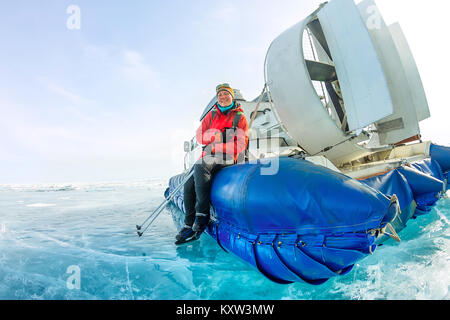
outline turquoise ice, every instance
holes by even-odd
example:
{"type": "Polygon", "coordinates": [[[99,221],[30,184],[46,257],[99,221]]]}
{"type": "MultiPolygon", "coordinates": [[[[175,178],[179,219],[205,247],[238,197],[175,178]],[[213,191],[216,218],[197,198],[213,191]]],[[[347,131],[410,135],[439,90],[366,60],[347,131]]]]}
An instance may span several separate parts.
{"type": "Polygon", "coordinates": [[[403,241],[399,243],[389,240],[372,255],[364,259],[347,275],[332,279],[322,285],[315,286],[299,283],[288,285],[278,285],[263,277],[260,273],[220,248],[215,241],[206,234],[198,241],[186,246],[178,247],[174,245],[174,237],[181,224],[179,212],[173,206],[166,208],[141,239],[134,230],[163,199],[163,193],[167,186],[167,180],[151,180],[89,184],[26,185],[0,185],[0,299],[62,299],[296,299],[450,299],[450,239],[449,235],[450,199],[441,199],[431,213],[410,221],[400,235],[403,241]]]}

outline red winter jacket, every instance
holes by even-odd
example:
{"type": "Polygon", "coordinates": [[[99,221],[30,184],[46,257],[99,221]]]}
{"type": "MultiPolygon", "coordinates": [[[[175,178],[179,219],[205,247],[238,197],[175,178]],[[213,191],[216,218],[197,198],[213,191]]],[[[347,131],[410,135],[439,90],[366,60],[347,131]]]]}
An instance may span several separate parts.
{"type": "MultiPolygon", "coordinates": [[[[247,146],[248,140],[248,124],[240,104],[236,102],[236,106],[225,114],[222,113],[216,104],[213,108],[204,118],[200,126],[197,130],[196,137],[199,143],[207,146],[212,144],[211,148],[212,154],[219,153],[225,153],[233,157],[236,163],[239,154],[244,152],[247,146]],[[234,118],[238,112],[242,113],[235,134],[232,129],[234,118]],[[231,138],[227,141],[223,141],[222,132],[227,129],[231,130],[231,138]],[[216,110],[214,119],[212,119],[214,109],[216,110]]],[[[201,157],[202,158],[207,154],[203,150],[201,157]]]]}

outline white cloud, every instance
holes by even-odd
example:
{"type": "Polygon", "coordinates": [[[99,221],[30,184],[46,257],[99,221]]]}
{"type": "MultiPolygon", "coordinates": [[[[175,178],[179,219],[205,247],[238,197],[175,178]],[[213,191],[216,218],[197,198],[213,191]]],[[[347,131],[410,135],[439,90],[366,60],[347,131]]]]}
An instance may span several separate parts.
{"type": "Polygon", "coordinates": [[[53,83],[49,83],[47,86],[50,91],[55,93],[63,97],[72,102],[77,103],[84,103],[88,102],[88,100],[77,94],[69,90],[68,90],[61,86],[53,83]]]}
{"type": "Polygon", "coordinates": [[[211,20],[218,24],[223,23],[229,23],[235,21],[237,17],[237,12],[238,14],[237,8],[230,2],[221,2],[219,5],[210,12],[207,15],[208,20],[211,20]]]}
{"type": "Polygon", "coordinates": [[[122,58],[123,58],[121,70],[122,73],[127,80],[142,84],[146,86],[150,85],[154,86],[159,87],[158,78],[158,73],[153,70],[150,65],[146,63],[144,56],[140,53],[136,51],[127,49],[122,52],[122,58]]]}
{"type": "Polygon", "coordinates": [[[116,81],[121,85],[131,85],[135,87],[147,87],[160,88],[160,73],[155,70],[155,67],[148,63],[144,54],[136,50],[127,48],[122,48],[114,46],[100,46],[92,44],[85,44],[83,48],[85,58],[95,65],[98,66],[99,70],[107,70],[108,74],[108,80],[116,81]]]}
{"type": "Polygon", "coordinates": [[[62,85],[55,82],[51,80],[46,77],[41,76],[36,78],[38,82],[45,86],[49,92],[53,93],[74,104],[91,104],[95,102],[80,95],[76,93],[72,90],[67,88],[62,85]]]}

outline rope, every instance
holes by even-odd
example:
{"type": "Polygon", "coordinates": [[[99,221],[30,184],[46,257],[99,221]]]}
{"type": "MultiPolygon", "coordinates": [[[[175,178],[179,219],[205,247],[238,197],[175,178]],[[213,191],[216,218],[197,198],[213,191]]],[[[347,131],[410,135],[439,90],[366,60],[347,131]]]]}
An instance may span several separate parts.
{"type": "Polygon", "coordinates": [[[254,120],[255,120],[260,104],[262,100],[267,87],[267,84],[265,84],[257,102],[257,104],[254,111],[253,112],[251,120],[250,119],[249,130],[250,130],[252,126],[254,120]]]}
{"type": "MultiPolygon", "coordinates": [[[[369,233],[378,238],[379,236],[384,234],[385,235],[393,239],[397,242],[401,242],[401,240],[391,223],[387,222],[382,227],[374,229],[368,230],[367,233],[369,233]]],[[[393,220],[396,218],[401,211],[398,198],[395,193],[393,196],[392,194],[390,201],[390,205],[395,204],[398,210],[396,211],[396,215],[393,220]]],[[[370,247],[369,250],[372,255],[372,251],[370,247]]]]}
{"type": "Polygon", "coordinates": [[[344,143],[352,140],[358,136],[355,134],[353,135],[352,135],[347,139],[336,144],[332,146],[327,147],[320,151],[312,155],[309,155],[312,157],[317,155],[321,153],[327,152],[336,147],[344,143]]]}
{"type": "Polygon", "coordinates": [[[378,238],[379,236],[383,234],[388,236],[398,242],[401,242],[401,240],[394,228],[390,223],[387,223],[383,225],[385,226],[376,229],[372,229],[367,231],[367,233],[369,233],[374,236],[378,238]],[[388,227],[390,232],[385,231],[388,227]]]}
{"type": "Polygon", "coordinates": [[[397,233],[396,232],[394,228],[390,223],[386,223],[385,227],[381,229],[381,234],[384,234],[390,237],[396,241],[397,242],[401,242],[401,240],[397,233]],[[387,232],[386,233],[386,228],[390,228],[389,229],[391,233],[387,232]]]}
{"type": "Polygon", "coordinates": [[[395,203],[398,209],[398,214],[401,214],[402,213],[398,198],[395,193],[394,195],[392,195],[390,204],[391,204],[395,203]]]}

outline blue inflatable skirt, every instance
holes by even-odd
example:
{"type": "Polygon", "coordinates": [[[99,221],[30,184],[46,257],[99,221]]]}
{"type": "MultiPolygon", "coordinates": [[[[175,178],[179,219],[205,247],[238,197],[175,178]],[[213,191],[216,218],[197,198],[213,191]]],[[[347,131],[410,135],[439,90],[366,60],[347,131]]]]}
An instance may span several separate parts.
{"type": "MultiPolygon", "coordinates": [[[[387,238],[383,234],[389,223],[398,231],[405,227],[407,220],[429,211],[446,189],[446,173],[441,168],[440,163],[433,158],[391,171],[383,175],[360,181],[305,160],[282,157],[255,163],[247,163],[227,167],[218,172],[214,178],[211,190],[211,221],[206,231],[226,251],[233,254],[258,270],[269,279],[275,282],[285,284],[302,281],[312,284],[320,284],[335,276],[347,274],[356,262],[373,253],[376,247],[387,238]],[[277,170],[266,170],[275,163],[277,170]]],[[[166,196],[181,183],[186,174],[181,174],[170,179],[166,196]]],[[[183,193],[182,189],[172,200],[177,207],[184,212],[183,193]]],[[[441,158],[449,159],[440,151],[441,158]]]]}
{"type": "MultiPolygon", "coordinates": [[[[448,190],[448,178],[450,167],[450,148],[431,144],[430,153],[431,158],[406,165],[390,171],[382,175],[363,180],[362,182],[389,196],[395,195],[398,197],[400,208],[399,214],[394,219],[392,224],[397,233],[405,228],[408,220],[430,212],[432,208],[441,197],[445,195],[446,190],[448,190]]],[[[389,238],[383,236],[378,239],[377,243],[381,243],[389,238]]]]}
{"type": "MultiPolygon", "coordinates": [[[[386,195],[364,184],[339,173],[303,160],[287,158],[276,158],[278,169],[276,174],[262,174],[267,164],[257,163],[247,163],[224,168],[215,176],[211,190],[212,218],[207,231],[225,251],[232,253],[257,269],[268,278],[279,283],[289,283],[303,281],[314,284],[321,284],[333,276],[347,274],[357,261],[374,252],[375,248],[376,232],[395,217],[397,208],[386,195]]],[[[183,180],[184,174],[171,178],[166,195],[183,180]]],[[[174,203],[184,212],[183,195],[181,190],[174,198],[174,203]]]]}

